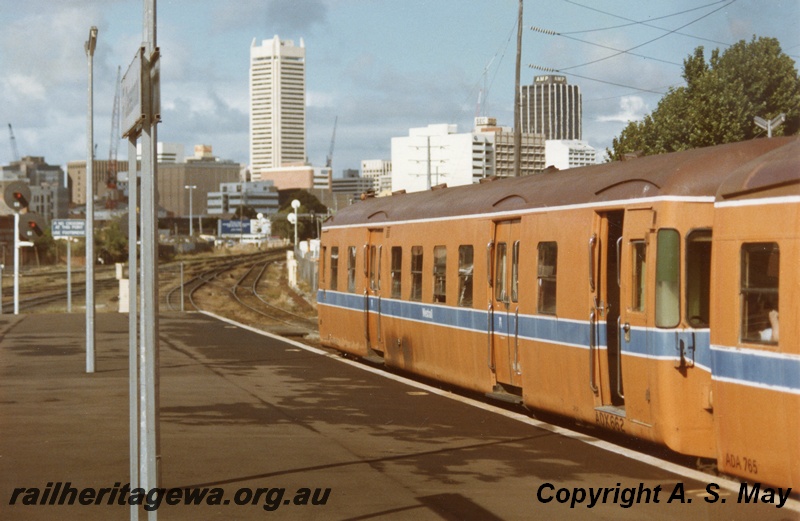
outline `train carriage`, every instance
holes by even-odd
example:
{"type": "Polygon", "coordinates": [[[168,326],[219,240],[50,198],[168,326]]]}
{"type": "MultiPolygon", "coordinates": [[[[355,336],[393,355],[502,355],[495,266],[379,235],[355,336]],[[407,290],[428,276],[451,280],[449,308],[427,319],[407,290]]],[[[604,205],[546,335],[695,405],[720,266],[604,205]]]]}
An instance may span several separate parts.
{"type": "MultiPolygon", "coordinates": [[[[767,247],[777,241],[781,257],[780,313],[785,317],[798,315],[798,195],[800,180],[798,140],[789,138],[764,139],[521,178],[489,180],[483,184],[366,200],[341,211],[324,224],[318,299],[322,343],[351,354],[502,399],[589,422],[668,446],[679,453],[719,459],[722,470],[752,477],[735,458],[760,461],[758,479],[783,485],[799,484],[796,466],[758,455],[763,444],[748,441],[756,433],[734,417],[749,408],[763,429],[779,421],[782,435],[772,443],[797,457],[798,399],[800,392],[796,319],[783,329],[780,343],[743,347],[752,351],[767,347],[759,363],[783,376],[754,389],[717,368],[742,364],[731,352],[742,350],[742,327],[725,337],[720,329],[770,288],[740,288],[742,253],[733,254],[731,248],[767,247]],[[754,391],[762,399],[778,399],[784,413],[780,421],[753,402],[754,391]]],[[[764,253],[755,252],[753,266],[769,265],[764,253]]]]}

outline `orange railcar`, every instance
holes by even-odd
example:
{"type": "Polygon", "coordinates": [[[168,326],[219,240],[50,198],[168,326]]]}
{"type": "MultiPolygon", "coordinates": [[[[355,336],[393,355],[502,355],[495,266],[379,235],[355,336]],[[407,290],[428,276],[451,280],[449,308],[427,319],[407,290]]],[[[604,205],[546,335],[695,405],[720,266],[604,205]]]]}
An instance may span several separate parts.
{"type": "Polygon", "coordinates": [[[799,289],[800,243],[800,140],[789,138],[764,139],[514,179],[498,179],[476,185],[370,199],[342,210],[324,224],[318,297],[321,340],[329,347],[488,395],[589,422],[668,446],[679,453],[717,459],[722,471],[783,486],[800,486],[798,427],[800,407],[799,289]],[[786,321],[775,337],[766,338],[770,310],[786,321]]]}

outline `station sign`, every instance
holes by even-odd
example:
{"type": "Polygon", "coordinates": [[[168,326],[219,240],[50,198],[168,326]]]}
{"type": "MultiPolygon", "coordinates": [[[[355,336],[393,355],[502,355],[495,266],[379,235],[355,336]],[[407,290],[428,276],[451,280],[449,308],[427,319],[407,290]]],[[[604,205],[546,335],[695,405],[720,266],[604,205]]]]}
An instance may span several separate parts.
{"type": "Polygon", "coordinates": [[[86,221],[83,219],[53,219],[51,223],[51,229],[53,238],[57,239],[73,237],[86,237],[85,229],[86,221]]]}
{"type": "Polygon", "coordinates": [[[219,220],[219,226],[218,235],[222,236],[231,235],[251,234],[251,219],[245,219],[243,220],[219,220]]]}

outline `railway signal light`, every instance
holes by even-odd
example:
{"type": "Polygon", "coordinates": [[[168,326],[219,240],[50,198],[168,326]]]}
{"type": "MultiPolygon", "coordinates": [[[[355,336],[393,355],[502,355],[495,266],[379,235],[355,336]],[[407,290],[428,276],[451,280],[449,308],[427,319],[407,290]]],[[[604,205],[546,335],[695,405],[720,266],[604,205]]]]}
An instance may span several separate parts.
{"type": "Polygon", "coordinates": [[[44,234],[45,224],[43,217],[41,215],[34,213],[26,213],[21,215],[20,214],[19,232],[24,239],[32,241],[40,237],[44,234]]]}
{"type": "Polygon", "coordinates": [[[31,199],[31,193],[30,188],[27,183],[20,181],[14,181],[6,186],[4,193],[4,201],[14,212],[19,213],[23,210],[28,207],[31,199]]]}

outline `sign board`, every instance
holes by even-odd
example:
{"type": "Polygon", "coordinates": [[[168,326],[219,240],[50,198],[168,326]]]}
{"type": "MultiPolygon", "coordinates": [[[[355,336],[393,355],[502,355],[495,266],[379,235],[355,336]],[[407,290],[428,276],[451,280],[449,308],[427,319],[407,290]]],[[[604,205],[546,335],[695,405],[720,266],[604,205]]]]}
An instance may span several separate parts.
{"type": "Polygon", "coordinates": [[[120,103],[122,122],[122,135],[126,136],[136,129],[143,119],[141,75],[143,48],[140,48],[122,79],[121,84],[121,96],[120,103]]]}
{"type": "Polygon", "coordinates": [[[251,234],[251,222],[248,218],[244,220],[219,220],[219,235],[221,236],[232,235],[251,234]]]}
{"type": "Polygon", "coordinates": [[[83,219],[53,219],[51,224],[52,236],[57,239],[61,238],[76,237],[85,237],[85,229],[86,221],[83,219]]]}

